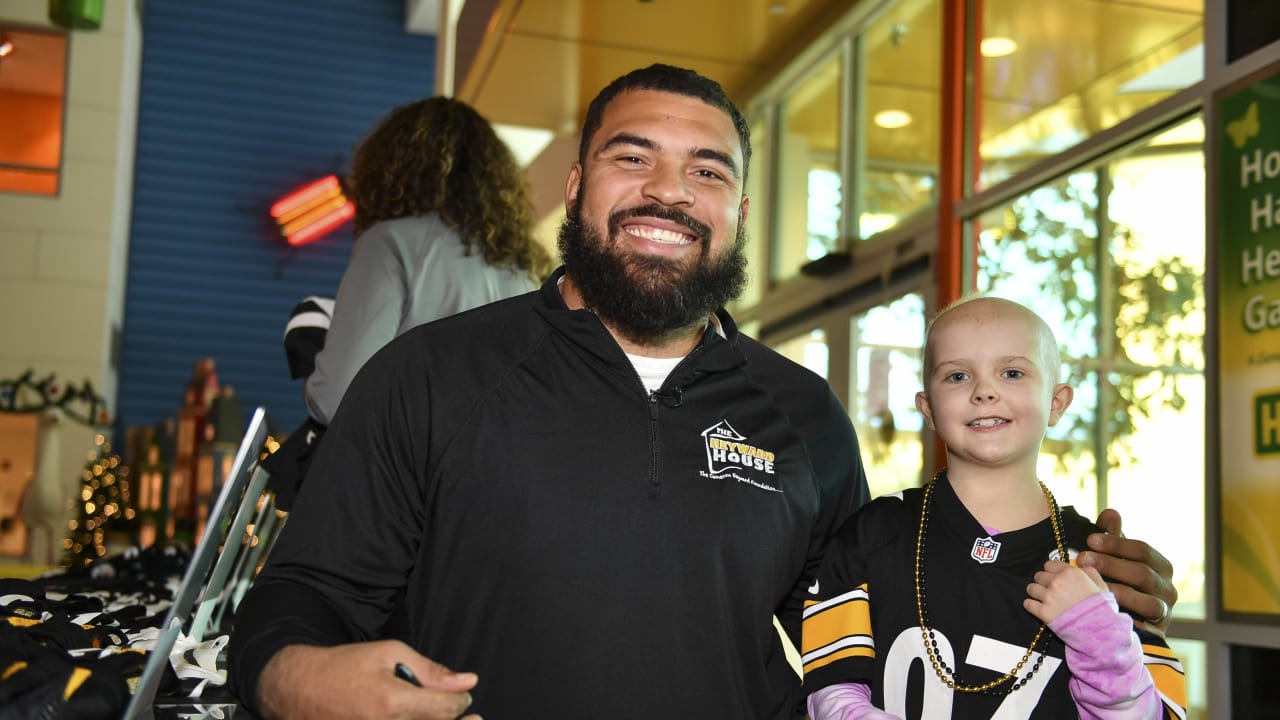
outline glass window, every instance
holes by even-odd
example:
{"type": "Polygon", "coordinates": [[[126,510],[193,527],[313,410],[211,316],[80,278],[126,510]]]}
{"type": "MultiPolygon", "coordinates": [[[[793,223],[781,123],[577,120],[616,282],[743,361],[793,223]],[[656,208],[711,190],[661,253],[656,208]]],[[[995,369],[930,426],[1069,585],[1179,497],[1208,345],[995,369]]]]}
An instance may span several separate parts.
{"type": "Polygon", "coordinates": [[[1280,16],[1273,4],[1264,0],[1227,0],[1227,61],[1233,62],[1275,41],[1280,39],[1280,16]]]}
{"type": "Polygon", "coordinates": [[[942,0],[914,0],[896,3],[877,15],[855,40],[821,60],[814,69],[786,92],[779,104],[777,163],[774,171],[776,216],[769,226],[773,240],[770,279],[781,282],[796,276],[806,264],[847,248],[850,241],[862,240],[897,226],[911,216],[935,205],[939,157],[942,0]],[[845,48],[851,48],[856,77],[847,77],[845,48]]]}
{"type": "Polygon", "coordinates": [[[766,121],[761,120],[750,123],[752,155],[744,193],[750,198],[744,230],[746,239],[744,251],[748,259],[748,284],[733,306],[734,308],[751,307],[758,303],[767,288],[768,273],[759,271],[768,267],[765,238],[770,212],[767,190],[770,173],[770,163],[771,145],[766,121]]]}
{"type": "MultiPolygon", "coordinates": [[[[921,348],[925,327],[923,298],[918,294],[909,294],[848,317],[849,339],[848,411],[858,437],[872,497],[920,485],[923,461],[922,420],[914,405],[916,392],[921,389],[921,348]]],[[[818,326],[782,342],[770,343],[778,352],[834,383],[844,384],[843,367],[832,367],[832,342],[844,342],[841,332],[830,333],[818,326]]]]}
{"type": "Polygon", "coordinates": [[[771,275],[776,280],[783,280],[796,276],[803,265],[839,248],[841,236],[842,188],[838,159],[841,151],[839,137],[841,88],[843,84],[841,57],[837,52],[825,61],[784,98],[782,105],[777,168],[776,237],[771,275]]]}
{"type": "Polygon", "coordinates": [[[7,26],[0,30],[0,107],[4,108],[4,120],[0,124],[0,191],[52,195],[57,195],[63,142],[63,118],[68,52],[67,33],[59,31],[7,26]]]}
{"type": "Polygon", "coordinates": [[[789,359],[803,366],[824,378],[828,378],[829,368],[829,350],[826,333],[821,329],[813,329],[808,332],[797,336],[789,340],[778,343],[772,345],[773,349],[789,359]]]}
{"type": "Polygon", "coordinates": [[[858,435],[872,497],[920,486],[923,459],[922,418],[915,406],[915,395],[922,388],[921,355],[925,326],[923,298],[917,294],[910,294],[851,318],[851,370],[850,415],[858,435]]]}
{"type": "Polygon", "coordinates": [[[1179,597],[1177,616],[1204,618],[1204,463],[1205,413],[1204,350],[1205,186],[1202,121],[1198,116],[1129,150],[1121,157],[1046,184],[981,217],[978,288],[1029,305],[1055,329],[1067,362],[1063,373],[1077,391],[1071,410],[1049,434],[1040,471],[1063,502],[1092,517],[1101,506],[1120,509],[1127,534],[1150,542],[1173,562],[1179,597]],[[1178,498],[1177,502],[1156,501],[1152,498],[1178,498]]]}
{"type": "Polygon", "coordinates": [[[982,4],[980,96],[984,99],[979,109],[981,184],[985,188],[1008,177],[1029,164],[1070,147],[1199,81],[1203,74],[1203,0],[1152,0],[1140,3],[1098,2],[1091,0],[1059,0],[1048,4],[1017,0],[987,0],[982,4]]]}
{"type": "Polygon", "coordinates": [[[1204,642],[1195,640],[1168,638],[1170,647],[1178,658],[1186,673],[1187,685],[1187,720],[1207,720],[1207,648],[1204,642]]]}
{"type": "Polygon", "coordinates": [[[1275,717],[1280,709],[1280,686],[1274,680],[1280,671],[1280,649],[1239,645],[1230,645],[1229,649],[1230,665],[1230,693],[1232,716],[1239,718],[1256,718],[1275,717]]]}
{"type": "Polygon", "coordinates": [[[858,40],[866,76],[866,86],[856,110],[864,139],[865,167],[855,168],[859,239],[864,239],[897,225],[916,212],[934,205],[940,139],[941,1],[925,0],[897,3],[874,22],[858,40]]]}

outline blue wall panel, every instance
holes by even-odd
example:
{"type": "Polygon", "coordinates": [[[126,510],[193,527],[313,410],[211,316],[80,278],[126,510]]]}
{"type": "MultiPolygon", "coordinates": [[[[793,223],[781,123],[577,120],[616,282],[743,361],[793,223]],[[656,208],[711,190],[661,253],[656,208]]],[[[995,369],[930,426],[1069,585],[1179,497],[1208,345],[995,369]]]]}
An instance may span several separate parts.
{"type": "Polygon", "coordinates": [[[350,225],[304,248],[289,248],[275,235],[267,213],[270,204],[293,188],[330,172],[346,173],[353,148],[390,108],[431,94],[434,83],[435,39],[404,32],[404,0],[217,0],[148,0],[146,4],[133,210],[122,346],[118,415],[121,426],[150,424],[176,415],[196,361],[213,357],[221,384],[233,386],[246,409],[265,405],[277,430],[290,431],[305,417],[300,381],[290,381],[281,340],[290,309],[307,294],[334,295],[353,243],[350,225]]]}

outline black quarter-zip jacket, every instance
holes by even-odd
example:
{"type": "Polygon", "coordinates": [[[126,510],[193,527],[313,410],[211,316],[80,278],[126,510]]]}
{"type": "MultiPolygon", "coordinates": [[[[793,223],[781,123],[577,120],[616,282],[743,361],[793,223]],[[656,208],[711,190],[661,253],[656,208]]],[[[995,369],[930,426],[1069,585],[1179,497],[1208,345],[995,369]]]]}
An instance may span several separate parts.
{"type": "Polygon", "coordinates": [[[407,616],[406,641],[424,655],[453,669],[479,673],[471,709],[489,720],[524,718],[792,718],[801,706],[799,684],[771,622],[775,614],[797,644],[803,599],[831,534],[868,497],[863,468],[849,417],[822,378],[739,333],[727,312],[718,312],[724,338],[711,329],[654,394],[646,391],[622,350],[593,312],[567,309],[557,288],[561,269],[539,290],[412,329],[378,352],[354,379],[320,447],[285,528],[236,618],[230,649],[230,682],[252,709],[259,672],[273,653],[288,644],[331,645],[378,638],[401,594],[407,616]]]}

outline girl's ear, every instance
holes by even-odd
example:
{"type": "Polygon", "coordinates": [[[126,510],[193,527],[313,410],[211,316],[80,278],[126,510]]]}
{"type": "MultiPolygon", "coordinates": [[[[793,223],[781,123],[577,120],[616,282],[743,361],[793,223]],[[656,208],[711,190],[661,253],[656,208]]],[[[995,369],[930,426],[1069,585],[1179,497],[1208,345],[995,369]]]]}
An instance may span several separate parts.
{"type": "Polygon", "coordinates": [[[915,403],[918,410],[924,418],[930,429],[937,430],[932,417],[932,411],[926,393],[922,391],[916,394],[915,399],[915,403]]]}
{"type": "Polygon", "coordinates": [[[1051,398],[1050,413],[1048,425],[1055,426],[1071,403],[1074,396],[1074,391],[1071,385],[1063,383],[1055,386],[1051,398]]]}

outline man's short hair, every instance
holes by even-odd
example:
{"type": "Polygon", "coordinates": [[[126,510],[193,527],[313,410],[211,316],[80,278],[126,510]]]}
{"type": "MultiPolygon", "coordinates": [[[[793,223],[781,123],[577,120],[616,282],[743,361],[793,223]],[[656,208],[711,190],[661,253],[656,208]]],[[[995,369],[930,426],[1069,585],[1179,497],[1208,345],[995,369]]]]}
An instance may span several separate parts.
{"type": "Polygon", "coordinates": [[[616,79],[603,89],[590,103],[582,129],[579,152],[579,162],[585,164],[591,139],[599,128],[607,105],[619,94],[635,90],[651,90],[671,93],[696,98],[726,113],[730,118],[738,133],[743,157],[742,180],[745,184],[751,155],[750,130],[745,118],[727,95],[719,83],[692,70],[664,64],[654,64],[644,68],[635,70],[616,79]]]}

